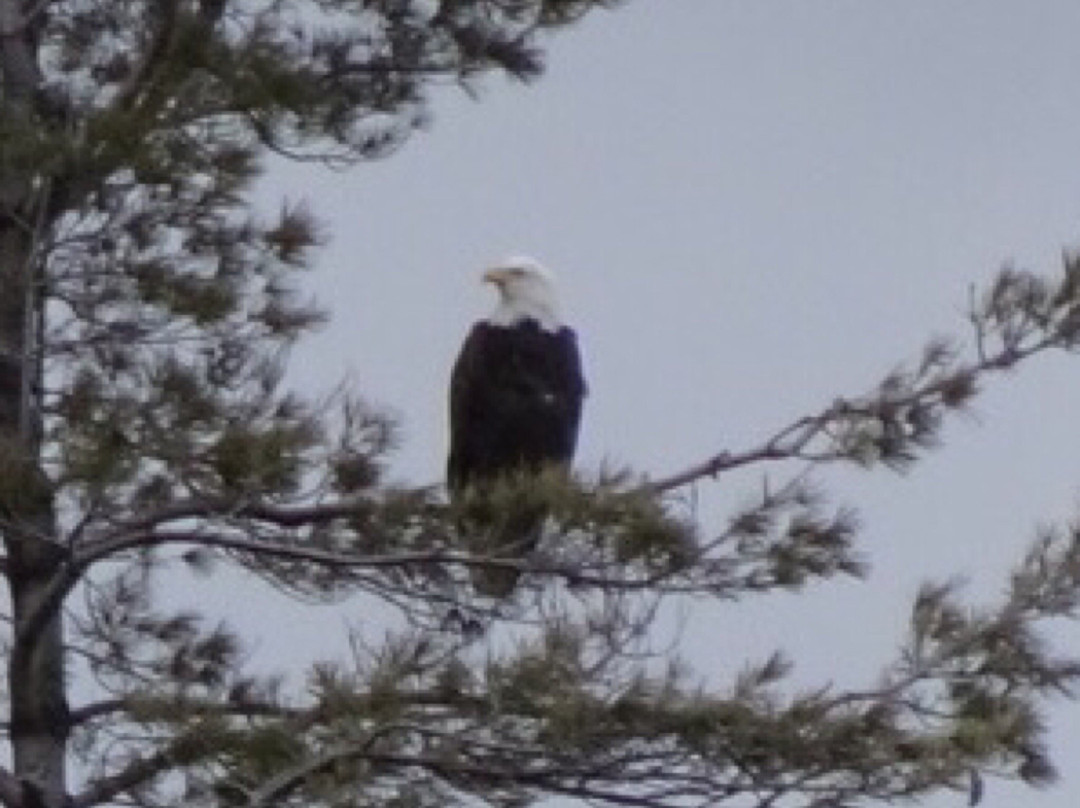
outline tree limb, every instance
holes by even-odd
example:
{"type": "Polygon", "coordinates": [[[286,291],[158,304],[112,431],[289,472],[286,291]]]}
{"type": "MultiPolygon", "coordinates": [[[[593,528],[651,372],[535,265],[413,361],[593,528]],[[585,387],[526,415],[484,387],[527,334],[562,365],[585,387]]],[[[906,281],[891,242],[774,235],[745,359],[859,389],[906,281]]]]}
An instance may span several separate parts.
{"type": "Polygon", "coordinates": [[[202,742],[197,729],[193,729],[174,738],[163,748],[148,756],[133,759],[117,773],[91,781],[83,791],[71,797],[64,808],[85,808],[109,802],[118,796],[150,782],[160,775],[176,767],[191,763],[211,753],[202,742]]]}
{"type": "Polygon", "coordinates": [[[262,502],[217,496],[205,496],[176,501],[153,511],[134,521],[123,523],[117,532],[144,531],[171,522],[197,518],[221,517],[238,518],[270,523],[283,528],[306,526],[325,523],[370,513],[377,503],[371,499],[359,498],[306,506],[283,506],[262,502]]]}
{"type": "Polygon", "coordinates": [[[69,714],[69,722],[72,727],[78,726],[100,717],[115,714],[123,711],[127,705],[127,700],[122,698],[114,698],[94,702],[71,710],[69,714]]]}
{"type": "Polygon", "coordinates": [[[165,749],[147,757],[133,760],[116,774],[93,781],[81,792],[72,796],[68,804],[69,808],[87,808],[108,802],[127,791],[146,783],[173,767],[176,763],[171,754],[165,749]]]}
{"type": "Polygon", "coordinates": [[[1053,347],[1069,347],[1057,333],[1053,332],[1024,347],[1006,342],[996,353],[983,355],[975,362],[955,368],[945,376],[929,378],[905,394],[889,395],[883,391],[855,399],[840,399],[815,414],[803,417],[779,430],[757,447],[740,452],[721,452],[680,472],[647,483],[643,488],[659,495],[736,468],[769,461],[804,460],[814,463],[845,461],[857,462],[861,459],[829,440],[828,431],[831,426],[855,418],[879,418],[894,412],[920,406],[942,408],[949,406],[948,399],[957,385],[962,384],[973,388],[976,380],[984,376],[1009,370],[1017,363],[1053,347]],[[808,450],[824,434],[826,443],[817,452],[808,450]]]}
{"type": "Polygon", "coordinates": [[[162,530],[124,534],[99,542],[76,553],[76,564],[84,567],[128,550],[143,549],[171,544],[189,544],[231,551],[264,555],[294,561],[312,563],[330,567],[378,569],[430,563],[450,563],[521,570],[523,562],[441,549],[423,552],[371,555],[355,555],[262,540],[197,529],[187,530],[162,530]]]}

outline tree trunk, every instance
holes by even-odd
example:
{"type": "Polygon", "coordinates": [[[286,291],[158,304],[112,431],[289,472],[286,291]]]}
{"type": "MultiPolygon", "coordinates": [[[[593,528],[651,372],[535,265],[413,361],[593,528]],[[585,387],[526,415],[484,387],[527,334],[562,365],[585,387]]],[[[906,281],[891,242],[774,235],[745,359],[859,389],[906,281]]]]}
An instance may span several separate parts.
{"type": "Polygon", "coordinates": [[[65,764],[69,722],[64,688],[61,607],[48,596],[53,581],[63,573],[64,549],[57,541],[53,498],[50,485],[40,465],[39,382],[40,335],[36,327],[41,268],[34,254],[35,226],[42,224],[36,214],[35,179],[20,161],[5,153],[4,142],[33,133],[35,100],[41,85],[32,27],[23,20],[18,0],[0,0],[0,142],[0,478],[0,528],[7,553],[5,569],[12,601],[12,642],[9,652],[7,692],[10,703],[10,733],[14,771],[23,784],[24,805],[62,806],[66,795],[65,764]]]}

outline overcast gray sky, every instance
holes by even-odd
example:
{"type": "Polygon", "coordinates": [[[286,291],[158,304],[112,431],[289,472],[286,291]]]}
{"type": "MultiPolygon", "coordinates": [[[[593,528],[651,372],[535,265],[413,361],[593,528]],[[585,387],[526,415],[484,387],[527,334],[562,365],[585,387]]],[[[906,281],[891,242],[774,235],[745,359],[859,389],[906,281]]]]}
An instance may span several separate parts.
{"type": "MultiPolygon", "coordinates": [[[[1080,9],[1075,0],[801,0],[791,2],[636,0],[552,40],[546,77],[530,88],[489,79],[476,102],[450,87],[438,94],[432,126],[390,159],[338,174],[307,167],[280,168],[265,183],[265,200],[307,198],[331,234],[311,287],[333,310],[333,323],[297,353],[292,381],[307,388],[331,388],[344,373],[370,398],[398,412],[404,433],[392,474],[415,484],[441,479],[446,444],[445,393],[450,364],[467,329],[494,301],[477,280],[483,265],[507,253],[533,254],[558,273],[567,314],[581,334],[591,385],[578,462],[587,469],[612,460],[657,475],[674,471],[723,448],[740,449],[838,396],[862,392],[936,333],[964,335],[968,285],[986,282],[1004,261],[1056,273],[1063,247],[1080,243],[1080,9]]],[[[907,476],[834,471],[822,478],[838,498],[862,508],[863,548],[875,568],[867,583],[822,586],[806,594],[689,611],[686,635],[701,669],[722,682],[751,657],[785,646],[799,659],[798,681],[856,683],[873,674],[895,649],[919,581],[962,574],[974,599],[992,599],[1039,524],[1072,518],[1080,501],[1080,357],[1037,360],[978,399],[974,417],[949,424],[945,447],[907,476]]],[[[1072,808],[1080,797],[1080,704],[1064,704],[1054,724],[1064,779],[1040,795],[993,784],[983,805],[1072,808]]],[[[699,486],[705,516],[756,491],[761,477],[755,474],[699,486]]],[[[1072,624],[1058,638],[1074,653],[1080,652],[1080,630],[1072,624]]],[[[960,794],[933,804],[963,805],[960,794]]]]}

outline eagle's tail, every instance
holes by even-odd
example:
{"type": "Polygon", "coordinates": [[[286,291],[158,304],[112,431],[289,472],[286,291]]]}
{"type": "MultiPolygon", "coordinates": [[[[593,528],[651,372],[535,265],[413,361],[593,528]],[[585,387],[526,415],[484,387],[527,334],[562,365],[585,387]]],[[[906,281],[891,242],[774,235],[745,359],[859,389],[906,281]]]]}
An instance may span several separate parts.
{"type": "Polygon", "coordinates": [[[487,555],[495,564],[474,566],[471,571],[472,583],[477,593],[495,599],[504,599],[510,596],[515,589],[520,575],[520,563],[528,558],[541,539],[548,509],[536,504],[516,510],[495,524],[480,528],[477,555],[487,555]],[[507,563],[500,566],[499,561],[507,563]]]}

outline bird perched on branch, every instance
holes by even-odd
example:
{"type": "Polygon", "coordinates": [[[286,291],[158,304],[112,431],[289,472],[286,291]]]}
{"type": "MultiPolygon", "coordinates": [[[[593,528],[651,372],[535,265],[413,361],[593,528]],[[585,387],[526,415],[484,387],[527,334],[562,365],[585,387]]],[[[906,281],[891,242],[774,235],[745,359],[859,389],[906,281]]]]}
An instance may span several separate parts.
{"type": "MultiPolygon", "coordinates": [[[[553,274],[533,259],[514,256],[484,273],[483,280],[494,285],[500,297],[493,314],[473,326],[453,367],[450,390],[450,448],[447,471],[448,487],[455,500],[486,497],[501,483],[526,484],[550,468],[567,469],[574,454],[586,388],[575,332],[560,320],[553,274]]],[[[482,544],[488,555],[513,561],[527,556],[539,540],[546,509],[534,504],[519,507],[516,513],[497,513],[488,507],[488,524],[468,525],[470,531],[480,530],[490,538],[482,544]]],[[[493,567],[476,568],[472,578],[479,593],[503,598],[513,592],[519,573],[517,569],[493,567]]]]}

